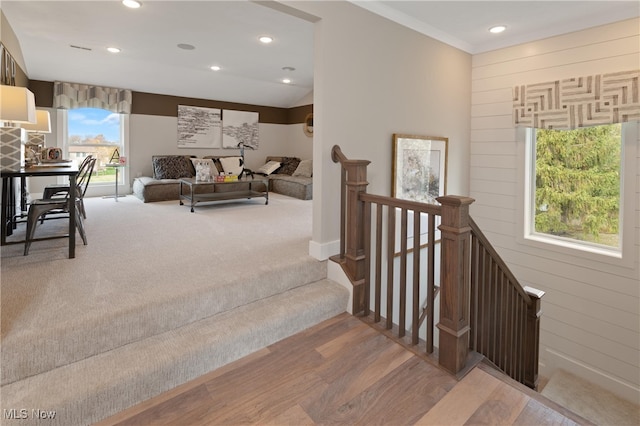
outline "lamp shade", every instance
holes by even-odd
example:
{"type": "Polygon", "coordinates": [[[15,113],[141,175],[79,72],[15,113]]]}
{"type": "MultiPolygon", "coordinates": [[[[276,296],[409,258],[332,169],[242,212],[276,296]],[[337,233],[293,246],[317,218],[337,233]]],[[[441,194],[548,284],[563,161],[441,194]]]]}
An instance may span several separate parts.
{"type": "Polygon", "coordinates": [[[35,124],[25,123],[19,125],[28,132],[51,133],[51,129],[50,116],[49,112],[45,110],[37,109],[36,112],[36,118],[37,120],[35,124]]]}
{"type": "Polygon", "coordinates": [[[35,97],[33,93],[24,87],[0,85],[0,121],[19,123],[36,123],[36,118],[35,97]]]}

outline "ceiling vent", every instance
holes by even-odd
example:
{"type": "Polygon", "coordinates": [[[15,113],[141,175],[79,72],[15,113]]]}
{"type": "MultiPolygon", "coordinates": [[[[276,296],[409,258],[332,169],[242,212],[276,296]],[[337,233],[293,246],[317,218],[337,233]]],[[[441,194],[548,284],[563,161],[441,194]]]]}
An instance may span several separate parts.
{"type": "Polygon", "coordinates": [[[81,50],[92,51],[92,49],[90,48],[74,45],[70,45],[71,48],[79,49],[81,50]]]}

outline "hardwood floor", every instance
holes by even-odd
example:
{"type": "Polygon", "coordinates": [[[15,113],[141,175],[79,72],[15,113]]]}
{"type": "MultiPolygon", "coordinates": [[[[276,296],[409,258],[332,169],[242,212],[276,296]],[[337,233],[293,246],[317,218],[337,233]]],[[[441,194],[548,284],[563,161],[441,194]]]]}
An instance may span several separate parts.
{"type": "Polygon", "coordinates": [[[551,403],[547,404],[542,397],[516,383],[514,387],[489,367],[477,367],[459,382],[452,376],[410,352],[358,319],[344,313],[309,329],[105,420],[98,425],[232,425],[245,424],[278,425],[353,424],[412,425],[497,424],[504,425],[589,424],[584,420],[551,403]]]}

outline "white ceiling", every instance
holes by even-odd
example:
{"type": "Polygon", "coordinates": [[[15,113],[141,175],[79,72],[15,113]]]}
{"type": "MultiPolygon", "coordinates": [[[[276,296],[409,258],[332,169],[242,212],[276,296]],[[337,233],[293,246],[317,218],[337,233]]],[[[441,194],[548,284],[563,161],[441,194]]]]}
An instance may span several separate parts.
{"type": "MultiPolygon", "coordinates": [[[[290,107],[298,104],[313,90],[313,24],[264,6],[262,2],[240,1],[171,1],[143,0],[143,6],[136,10],[126,8],[116,1],[20,1],[3,0],[0,6],[20,42],[29,78],[37,80],[58,80],[126,88],[137,91],[278,107],[290,107]],[[271,35],[275,41],[269,45],[261,45],[256,39],[262,35],[271,35]],[[105,50],[110,45],[123,49],[120,54],[111,54],[105,50]],[[176,46],[181,43],[194,45],[195,50],[182,50],[176,46]],[[287,85],[279,80],[288,75],[294,83],[287,85]],[[208,68],[219,64],[223,69],[215,73],[208,68]],[[293,67],[296,71],[286,72],[283,67],[293,67]],[[72,48],[72,44],[89,50],[72,48]]],[[[470,53],[477,53],[640,16],[640,1],[356,1],[352,3],[470,53]],[[507,32],[493,36],[486,30],[494,24],[507,24],[507,32]]]]}

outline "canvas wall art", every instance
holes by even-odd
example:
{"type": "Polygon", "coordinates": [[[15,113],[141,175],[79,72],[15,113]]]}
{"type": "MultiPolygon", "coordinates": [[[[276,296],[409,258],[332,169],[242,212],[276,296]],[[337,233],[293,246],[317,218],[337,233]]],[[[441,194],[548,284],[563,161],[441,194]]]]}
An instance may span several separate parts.
{"type": "Polygon", "coordinates": [[[244,147],[251,149],[257,149],[259,145],[259,114],[255,112],[228,110],[223,110],[223,117],[222,142],[222,148],[237,149],[244,143],[244,147]]]}
{"type": "Polygon", "coordinates": [[[222,127],[221,110],[217,109],[178,105],[178,148],[220,148],[222,143],[222,127]]]}

